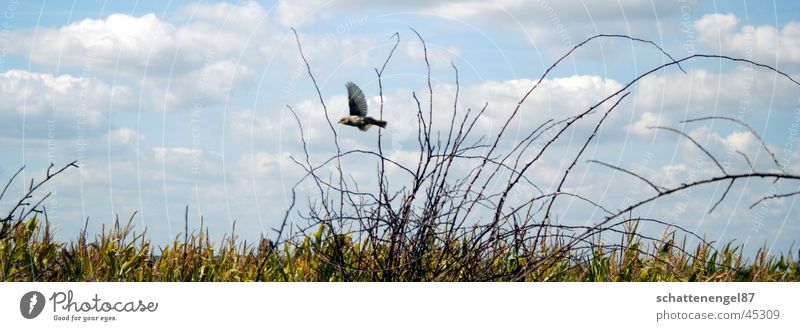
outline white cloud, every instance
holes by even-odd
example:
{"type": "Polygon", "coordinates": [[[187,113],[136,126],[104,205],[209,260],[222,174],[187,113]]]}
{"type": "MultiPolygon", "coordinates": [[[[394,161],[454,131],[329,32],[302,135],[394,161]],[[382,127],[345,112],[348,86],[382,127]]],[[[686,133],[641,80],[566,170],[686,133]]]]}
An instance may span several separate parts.
{"type": "MultiPolygon", "coordinates": [[[[548,119],[554,119],[559,120],[585,111],[590,107],[621,87],[619,83],[611,79],[605,79],[599,76],[581,75],[575,75],[544,80],[521,106],[515,121],[512,125],[514,129],[527,130],[533,129],[548,119]]],[[[480,120],[478,124],[487,130],[498,130],[514,109],[522,97],[535,84],[536,80],[524,79],[519,79],[500,82],[488,81],[478,86],[463,88],[463,102],[474,108],[481,106],[483,102],[488,102],[490,111],[486,115],[484,120],[480,120]]]]}
{"type": "Polygon", "coordinates": [[[685,119],[716,115],[729,115],[739,114],[747,116],[784,109],[791,109],[796,101],[793,96],[797,87],[786,78],[768,70],[743,66],[738,66],[720,73],[702,69],[692,69],[686,74],[679,72],[671,72],[661,76],[648,76],[639,81],[636,87],[635,99],[637,111],[658,113],[662,124],[671,125],[685,119]]]}
{"type": "MultiPolygon", "coordinates": [[[[122,14],[112,14],[103,20],[87,19],[59,28],[40,28],[34,36],[28,31],[19,31],[11,35],[12,41],[10,51],[27,55],[35,62],[50,65],[59,63],[65,66],[86,66],[114,70],[138,70],[153,65],[153,61],[167,60],[167,55],[174,53],[177,40],[174,37],[175,27],[158,19],[153,13],[138,17],[122,14]]],[[[168,63],[160,62],[154,66],[162,66],[168,63]]]]}
{"type": "Polygon", "coordinates": [[[235,57],[250,43],[249,36],[255,33],[256,38],[264,38],[269,24],[259,24],[266,14],[265,10],[255,2],[246,2],[238,6],[225,3],[210,5],[199,5],[184,9],[187,21],[181,26],[163,20],[152,13],[141,16],[133,16],[125,14],[112,14],[104,19],[86,19],[57,28],[39,28],[33,36],[29,30],[19,30],[11,34],[11,52],[29,56],[32,61],[42,64],[90,68],[142,77],[146,75],[177,75],[200,68],[212,61],[235,57]]]}
{"type": "Polygon", "coordinates": [[[321,20],[330,19],[331,15],[326,11],[323,5],[330,5],[330,2],[326,3],[319,1],[293,1],[279,0],[276,9],[278,22],[285,26],[291,26],[296,27],[312,23],[321,20]]]}
{"type": "Polygon", "coordinates": [[[156,110],[165,110],[184,109],[196,106],[218,105],[231,98],[236,91],[247,87],[253,71],[245,65],[225,60],[221,60],[202,65],[197,70],[178,76],[169,78],[152,80],[146,84],[156,110]],[[168,90],[162,86],[169,86],[168,90]]]}
{"type": "Polygon", "coordinates": [[[124,109],[132,107],[135,103],[130,89],[125,86],[111,86],[97,79],[64,75],[57,76],[47,73],[36,73],[20,70],[11,70],[0,74],[0,124],[2,135],[20,136],[20,129],[35,137],[44,137],[56,127],[63,132],[71,128],[69,137],[62,135],[57,138],[69,138],[74,137],[75,126],[79,124],[90,134],[106,122],[111,109],[124,109]],[[25,122],[23,127],[23,117],[25,122]]]}
{"type": "Polygon", "coordinates": [[[705,15],[693,23],[693,27],[698,31],[698,40],[704,42],[711,44],[716,44],[721,43],[721,39],[725,33],[729,33],[738,25],[739,21],[738,17],[731,13],[724,14],[716,13],[705,15]]]}
{"type": "Polygon", "coordinates": [[[698,35],[698,40],[707,44],[715,51],[729,55],[738,56],[769,64],[781,63],[788,64],[800,64],[800,22],[790,21],[779,30],[775,26],[765,25],[760,26],[748,25],[740,25],[740,19],[735,14],[729,13],[725,14],[716,13],[705,15],[693,23],[698,35]]]}
{"type": "Polygon", "coordinates": [[[152,14],[133,16],[125,14],[112,14],[103,19],[86,19],[56,28],[39,28],[35,34],[28,30],[12,31],[9,52],[27,56],[35,63],[51,66],[77,68],[138,82],[144,94],[152,97],[145,100],[145,109],[167,110],[200,104],[205,105],[223,102],[234,90],[246,87],[246,82],[262,59],[260,46],[272,44],[279,36],[267,16],[267,11],[257,3],[250,1],[236,5],[225,3],[189,6],[183,9],[184,24],[168,22],[152,14]]]}
{"type": "Polygon", "coordinates": [[[660,122],[658,116],[651,112],[643,112],[639,120],[627,126],[627,130],[632,134],[643,136],[649,135],[653,132],[649,127],[659,126],[660,122]]]}
{"type": "Polygon", "coordinates": [[[755,145],[756,138],[750,132],[746,131],[735,131],[726,136],[724,140],[726,146],[727,145],[729,149],[741,151],[745,151],[751,148],[755,145]]]}
{"type": "MultiPolygon", "coordinates": [[[[748,161],[753,163],[756,169],[773,170],[775,167],[771,160],[755,137],[748,131],[732,131],[726,135],[707,126],[694,127],[696,128],[686,127],[681,129],[701,145],[730,173],[750,171],[748,161]],[[747,154],[747,160],[743,157],[739,153],[747,154]]],[[[672,133],[667,133],[663,137],[670,140],[680,141],[679,159],[674,161],[692,165],[687,168],[692,168],[688,173],[694,178],[702,178],[721,175],[720,170],[712,160],[692,142],[685,138],[672,133]]]]}
{"type": "Polygon", "coordinates": [[[132,129],[128,128],[120,128],[110,132],[108,138],[112,143],[121,144],[125,145],[133,143],[141,138],[143,139],[137,132],[132,129]]]}
{"type": "MultiPolygon", "coordinates": [[[[48,28],[40,27],[36,31],[23,29],[11,31],[8,52],[29,57],[33,63],[59,68],[78,68],[92,73],[102,80],[113,76],[115,80],[137,84],[142,101],[141,109],[170,110],[221,104],[237,91],[248,89],[254,74],[267,70],[273,75],[283,75],[294,69],[299,54],[292,34],[276,22],[277,16],[253,0],[239,3],[197,4],[184,6],[177,15],[168,20],[153,14],[138,16],[123,14],[112,14],[102,19],[86,19],[59,27],[48,28]]],[[[317,72],[335,71],[350,68],[372,68],[375,64],[371,52],[379,43],[373,38],[356,33],[342,34],[301,33],[304,50],[317,72]]]]}
{"type": "Polygon", "coordinates": [[[144,135],[131,128],[124,127],[110,130],[104,137],[102,145],[98,144],[97,149],[102,149],[102,151],[96,150],[91,152],[96,153],[117,159],[127,159],[133,156],[140,157],[138,147],[147,146],[148,142],[144,135]]]}

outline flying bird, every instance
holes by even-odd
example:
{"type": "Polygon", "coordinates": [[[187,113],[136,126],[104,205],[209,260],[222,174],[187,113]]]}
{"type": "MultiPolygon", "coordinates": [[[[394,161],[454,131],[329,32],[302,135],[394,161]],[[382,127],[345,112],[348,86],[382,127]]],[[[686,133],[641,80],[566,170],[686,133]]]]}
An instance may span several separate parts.
{"type": "Polygon", "coordinates": [[[367,103],[363,92],[357,85],[352,82],[348,82],[346,85],[348,96],[349,116],[342,117],[339,122],[341,124],[357,127],[362,131],[367,131],[371,126],[376,125],[382,128],[386,128],[387,122],[367,116],[367,103]]]}

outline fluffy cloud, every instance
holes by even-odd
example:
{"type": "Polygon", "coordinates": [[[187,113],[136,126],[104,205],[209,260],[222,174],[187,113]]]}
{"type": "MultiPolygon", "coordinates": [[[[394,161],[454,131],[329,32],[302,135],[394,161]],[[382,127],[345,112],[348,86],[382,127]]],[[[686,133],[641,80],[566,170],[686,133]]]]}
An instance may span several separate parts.
{"type": "Polygon", "coordinates": [[[772,71],[744,66],[737,66],[725,72],[716,72],[703,69],[694,69],[685,74],[678,72],[671,72],[661,76],[650,76],[640,80],[636,88],[636,106],[639,111],[658,113],[662,124],[673,125],[686,118],[693,118],[715,114],[729,116],[740,113],[744,115],[794,108],[797,86],[772,71]]]}
{"type": "Polygon", "coordinates": [[[705,15],[693,23],[698,35],[698,40],[705,43],[715,51],[729,55],[738,56],[769,64],[788,64],[795,65],[800,64],[800,22],[790,21],[780,29],[769,25],[756,26],[752,25],[740,25],[739,17],[731,13],[723,14],[716,13],[705,15]]]}
{"type": "Polygon", "coordinates": [[[103,20],[87,19],[59,28],[38,29],[36,35],[28,31],[20,31],[12,35],[11,51],[29,56],[32,61],[48,65],[59,63],[64,66],[84,66],[102,68],[108,70],[135,71],[140,72],[148,67],[159,67],[168,66],[168,55],[174,54],[177,41],[174,36],[176,29],[173,25],[161,21],[153,14],[148,14],[141,17],[135,17],[123,14],[112,14],[103,20]]]}
{"type": "Polygon", "coordinates": [[[19,137],[23,129],[29,137],[45,138],[50,131],[70,132],[68,135],[58,135],[57,138],[73,138],[78,125],[85,134],[92,134],[106,123],[111,109],[124,109],[132,107],[135,103],[131,90],[124,86],[111,86],[97,79],[67,75],[56,76],[46,73],[36,73],[20,70],[11,70],[0,74],[0,135],[19,137]]]}
{"type": "Polygon", "coordinates": [[[38,28],[35,34],[27,30],[14,31],[10,36],[11,42],[9,52],[27,56],[31,61],[48,66],[55,64],[63,67],[80,68],[137,82],[143,90],[141,94],[151,96],[145,100],[148,108],[167,110],[201,104],[205,105],[223,102],[233,91],[244,87],[260,58],[258,48],[277,37],[272,25],[266,19],[267,11],[255,2],[250,1],[237,5],[225,3],[185,7],[181,18],[186,21],[182,24],[171,23],[151,14],[140,16],[112,14],[103,19],[86,19],[56,28],[38,28]]]}
{"type": "Polygon", "coordinates": [[[177,75],[201,68],[205,65],[218,59],[234,58],[248,45],[250,34],[265,28],[256,18],[266,15],[264,9],[254,2],[247,2],[238,6],[225,3],[213,5],[199,5],[183,10],[188,11],[185,24],[177,25],[163,20],[152,13],[137,17],[125,14],[112,14],[103,19],[86,19],[57,28],[38,28],[35,35],[26,30],[16,31],[11,36],[11,52],[26,55],[34,62],[47,65],[57,64],[69,67],[90,67],[114,73],[130,74],[140,78],[146,75],[177,75]]]}
{"type": "Polygon", "coordinates": [[[190,107],[208,106],[221,104],[233,97],[235,91],[240,90],[247,87],[253,72],[250,68],[242,64],[226,60],[221,60],[202,65],[192,72],[176,76],[150,80],[144,84],[152,103],[155,109],[167,111],[177,109],[186,109],[190,107]],[[163,88],[165,86],[170,88],[163,88]]]}
{"type": "MultiPolygon", "coordinates": [[[[168,20],[153,14],[138,16],[123,14],[112,14],[102,19],[85,19],[59,27],[11,31],[8,52],[28,57],[31,61],[40,65],[88,71],[100,79],[122,81],[141,90],[137,91],[142,101],[142,108],[164,111],[222,104],[236,92],[248,89],[255,73],[267,71],[272,75],[284,75],[303,66],[297,62],[298,54],[292,33],[278,23],[279,17],[254,1],[247,1],[236,4],[226,3],[187,5],[168,20]]],[[[349,68],[370,68],[375,65],[371,58],[375,47],[387,43],[359,33],[340,33],[335,34],[301,33],[305,53],[318,72],[333,72],[349,68]]]]}
{"type": "MultiPolygon", "coordinates": [[[[590,107],[621,87],[619,83],[611,79],[588,75],[575,75],[571,76],[546,79],[528,98],[521,106],[517,116],[516,128],[524,131],[533,129],[548,119],[560,120],[585,111],[590,107]]],[[[500,82],[488,81],[478,86],[465,88],[463,92],[464,102],[474,108],[479,106],[484,102],[488,102],[491,110],[484,121],[479,121],[485,130],[498,130],[517,105],[523,95],[535,84],[536,80],[526,79],[520,79],[500,82]]]]}
{"type": "Polygon", "coordinates": [[[652,112],[644,112],[637,121],[627,126],[627,130],[631,133],[637,135],[643,136],[650,135],[651,133],[650,127],[659,126],[660,122],[657,114],[655,114],[652,112]]]}

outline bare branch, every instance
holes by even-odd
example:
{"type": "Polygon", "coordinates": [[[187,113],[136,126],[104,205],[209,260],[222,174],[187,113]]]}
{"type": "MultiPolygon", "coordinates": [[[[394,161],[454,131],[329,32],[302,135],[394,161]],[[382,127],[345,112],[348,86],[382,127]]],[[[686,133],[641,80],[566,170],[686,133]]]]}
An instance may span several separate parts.
{"type": "Polygon", "coordinates": [[[718,200],[716,202],[709,211],[708,214],[711,214],[716,208],[725,198],[733,185],[735,181],[735,179],[731,179],[725,190],[718,200]]]}
{"type": "Polygon", "coordinates": [[[800,191],[794,191],[796,192],[792,192],[780,194],[775,194],[768,196],[762,198],[752,204],[749,208],[750,209],[754,208],[755,207],[759,204],[766,201],[774,199],[778,199],[790,197],[800,194],[800,191]]]}
{"type": "MultiPolygon", "coordinates": [[[[730,117],[722,116],[709,116],[707,117],[703,117],[681,121],[681,123],[689,123],[710,120],[717,120],[715,119],[725,120],[737,123],[739,125],[744,127],[755,136],[760,143],[763,148],[770,156],[773,162],[777,166],[778,170],[784,173],[784,167],[781,165],[776,156],[768,146],[761,136],[757,132],[757,131],[748,124],[738,119],[730,117]]],[[[751,168],[753,168],[752,164],[746,156],[742,152],[736,151],[743,156],[744,156],[751,168]]]]}
{"type": "Polygon", "coordinates": [[[693,138],[679,130],[673,128],[660,126],[649,126],[648,129],[658,129],[670,131],[680,135],[686,138],[691,141],[694,145],[709,157],[717,166],[723,174],[728,174],[724,168],[713,155],[693,138]]]}
{"type": "Polygon", "coordinates": [[[602,165],[611,168],[615,170],[620,171],[635,177],[640,180],[647,184],[657,192],[655,193],[661,193],[663,188],[661,188],[642,176],[635,173],[626,169],[609,164],[601,161],[595,160],[588,160],[587,163],[594,163],[602,165]]]}

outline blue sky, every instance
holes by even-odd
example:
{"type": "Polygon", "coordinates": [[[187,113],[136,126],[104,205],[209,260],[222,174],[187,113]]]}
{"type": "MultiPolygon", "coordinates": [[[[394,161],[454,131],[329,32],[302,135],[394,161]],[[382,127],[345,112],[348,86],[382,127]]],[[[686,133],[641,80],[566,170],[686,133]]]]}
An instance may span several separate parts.
{"type": "MultiPolygon", "coordinates": [[[[498,124],[546,67],[575,44],[596,33],[625,34],[654,41],[676,58],[698,53],[715,53],[746,58],[771,65],[797,77],[800,70],[800,4],[794,1],[759,2],[661,1],[428,1],[302,0],[270,2],[240,1],[3,1],[0,62],[0,178],[7,178],[25,164],[24,181],[40,177],[47,165],[79,160],[81,168],[54,180],[48,212],[63,239],[73,237],[88,216],[91,229],[139,211],[133,222],[158,242],[165,242],[182,231],[184,205],[189,205],[191,226],[196,227],[202,214],[213,235],[223,236],[236,220],[239,234],[251,239],[279,224],[288,203],[289,190],[303,172],[288,158],[301,152],[296,124],[284,107],[288,104],[300,112],[313,160],[322,160],[335,151],[314,90],[300,61],[290,26],[297,29],[333,118],[346,112],[344,82],[353,80],[363,88],[374,110],[378,90],[374,68],[379,67],[393,45],[392,33],[399,32],[401,43],[384,76],[388,150],[396,159],[413,164],[415,137],[412,91],[424,91],[426,82],[421,46],[409,27],[416,29],[428,43],[437,107],[451,109],[454,79],[451,62],[459,68],[462,110],[489,104],[486,118],[477,123],[478,135],[497,133],[498,124]]],[[[585,157],[639,170],[666,187],[718,172],[686,139],[646,128],[657,124],[680,128],[730,162],[730,169],[747,169],[736,151],[746,153],[758,170],[775,170],[768,156],[747,130],[727,123],[680,124],[680,120],[712,115],[742,117],[761,134],[791,172],[800,174],[800,154],[792,143],[800,89],[774,73],[714,60],[686,62],[687,75],[672,67],[634,85],[632,96],[612,115],[585,157]]],[[[786,251],[800,232],[799,214],[794,198],[773,201],[751,210],[748,206],[771,189],[769,182],[738,182],[717,212],[706,213],[725,186],[710,186],[640,208],[639,214],[676,223],[718,242],[729,240],[786,251]]],[[[514,136],[522,136],[547,118],[562,118],[584,109],[634,77],[667,60],[653,48],[619,40],[601,40],[587,45],[553,72],[546,85],[525,104],[514,136]]],[[[581,163],[568,188],[615,208],[650,194],[634,180],[601,167],[581,163]]],[[[548,188],[592,126],[587,122],[569,133],[530,175],[548,188]]],[[[564,222],[583,224],[598,221],[597,209],[567,199],[559,204],[559,219],[564,222]]],[[[341,143],[348,148],[374,149],[376,133],[340,128],[341,143]]],[[[374,163],[348,162],[349,173],[367,184],[374,177],[374,163]]],[[[797,183],[785,181],[774,186],[777,193],[797,190],[797,183]]],[[[24,180],[11,187],[18,194],[24,180]]],[[[309,201],[298,199],[301,212],[309,201]]]]}

